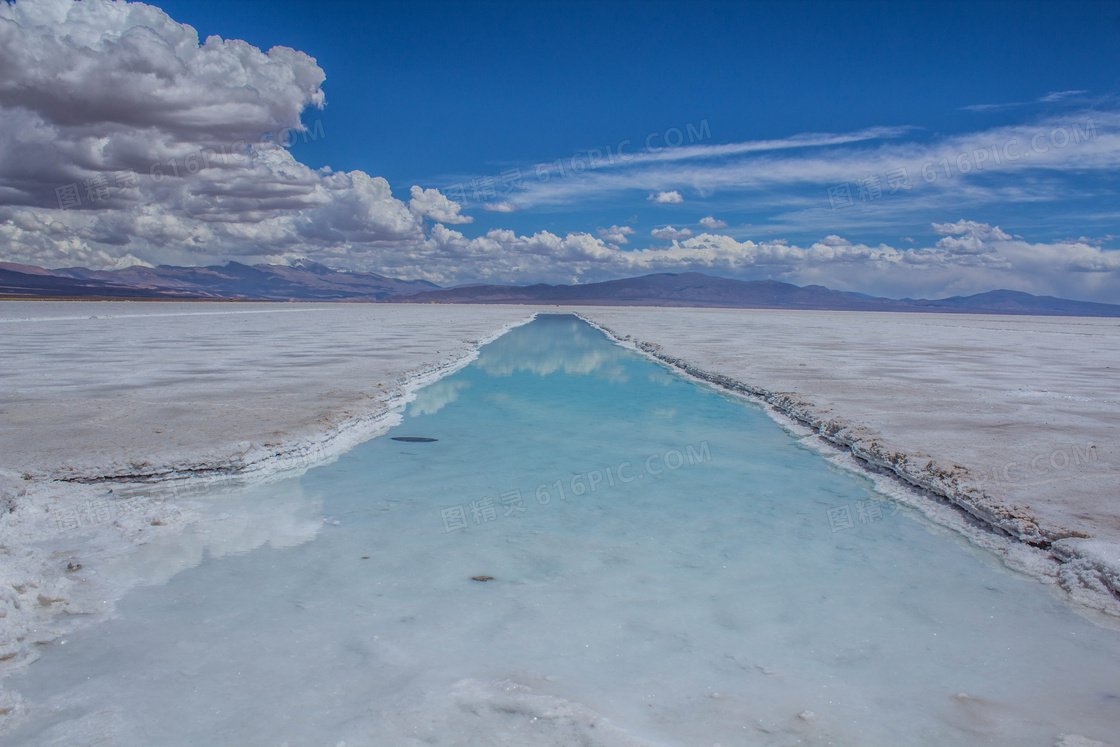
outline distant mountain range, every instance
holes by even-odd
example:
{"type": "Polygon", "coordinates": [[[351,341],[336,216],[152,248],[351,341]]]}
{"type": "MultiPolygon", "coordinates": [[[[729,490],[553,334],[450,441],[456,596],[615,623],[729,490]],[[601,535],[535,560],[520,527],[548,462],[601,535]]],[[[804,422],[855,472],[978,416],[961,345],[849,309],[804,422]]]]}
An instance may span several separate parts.
{"type": "Polygon", "coordinates": [[[231,262],[223,266],[197,267],[134,267],[111,271],[96,271],[83,268],[45,269],[33,266],[0,262],[0,298],[47,298],[203,300],[338,301],[408,303],[440,303],[702,307],[964,313],[1120,317],[1120,305],[1077,301],[1005,290],[934,300],[881,298],[814,285],[803,287],[775,281],[740,281],[697,273],[661,274],[579,285],[477,285],[443,288],[429,282],[399,280],[372,273],[340,271],[306,260],[290,265],[247,265],[231,262]]]}
{"type": "Polygon", "coordinates": [[[960,296],[936,300],[908,299],[897,300],[835,290],[816,285],[802,287],[777,281],[742,281],[689,272],[677,274],[660,274],[582,285],[533,285],[529,286],[479,285],[426,291],[388,299],[394,302],[419,303],[517,303],[551,305],[620,305],[649,306],[870,311],[929,312],[1120,317],[1120,305],[1077,301],[1008,290],[997,290],[970,296],[960,296]]]}
{"type": "Polygon", "coordinates": [[[290,266],[261,264],[252,266],[231,262],[224,266],[194,267],[159,266],[154,268],[137,266],[111,271],[96,271],[83,268],[44,269],[32,266],[0,262],[0,296],[32,296],[57,298],[184,299],[303,301],[376,301],[390,296],[440,288],[426,281],[403,281],[371,273],[338,271],[314,262],[300,261],[290,266]]]}

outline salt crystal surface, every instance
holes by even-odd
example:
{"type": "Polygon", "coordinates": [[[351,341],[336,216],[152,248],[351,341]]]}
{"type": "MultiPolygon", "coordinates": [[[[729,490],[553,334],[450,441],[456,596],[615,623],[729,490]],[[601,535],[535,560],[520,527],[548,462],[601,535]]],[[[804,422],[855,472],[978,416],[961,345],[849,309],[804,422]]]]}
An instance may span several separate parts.
{"type": "Polygon", "coordinates": [[[842,460],[784,431],[759,408],[681,378],[569,319],[543,319],[484,347],[475,363],[419,393],[392,435],[427,435],[439,441],[409,444],[376,437],[326,465],[236,494],[198,498],[193,532],[246,537],[185,558],[155,537],[145,561],[128,569],[160,582],[127,595],[116,619],[45,645],[42,658],[8,683],[24,697],[11,741],[32,744],[101,740],[119,744],[263,743],[612,745],[669,744],[1053,745],[1104,742],[1119,731],[1120,633],[1094,623],[1033,578],[1009,571],[1004,558],[896,502],[842,460]],[[273,505],[293,520],[245,526],[273,505]],[[225,535],[222,523],[243,527],[225,535]]]}

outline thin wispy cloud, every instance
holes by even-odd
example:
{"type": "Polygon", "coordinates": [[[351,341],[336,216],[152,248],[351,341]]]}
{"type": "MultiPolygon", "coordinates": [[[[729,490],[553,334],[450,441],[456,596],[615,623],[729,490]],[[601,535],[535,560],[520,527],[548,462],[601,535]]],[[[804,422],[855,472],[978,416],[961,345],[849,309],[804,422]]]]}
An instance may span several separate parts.
{"type": "MultiPolygon", "coordinates": [[[[709,193],[735,193],[747,198],[762,191],[772,196],[784,188],[819,188],[820,199],[827,201],[827,186],[856,182],[869,176],[877,176],[881,190],[896,193],[901,189],[912,196],[942,191],[957,192],[969,186],[998,195],[998,183],[981,185],[981,181],[1022,180],[1034,174],[1108,172],[1120,168],[1120,113],[1097,111],[1075,112],[1062,117],[927,140],[885,141],[872,146],[838,145],[803,153],[749,152],[741,157],[710,160],[703,157],[651,164],[638,162],[608,171],[587,172],[578,177],[544,183],[531,182],[513,199],[522,207],[570,205],[574,202],[611,200],[632,191],[660,190],[647,196],[652,202],[675,201],[686,187],[702,188],[709,193]]],[[[978,197],[975,191],[967,199],[978,197]]]]}
{"type": "MultiPolygon", "coordinates": [[[[671,147],[661,147],[656,151],[644,150],[640,152],[640,160],[644,163],[704,159],[716,159],[745,154],[835,146],[901,137],[917,129],[913,127],[874,127],[851,133],[804,133],[787,138],[722,144],[694,144],[671,147]]],[[[633,163],[634,159],[613,159],[602,164],[601,168],[623,167],[633,163]]]]}
{"type": "Polygon", "coordinates": [[[1088,92],[1087,91],[1081,90],[1069,90],[1067,91],[1052,92],[1040,98],[1038,102],[1047,103],[1053,103],[1073,96],[1085,94],[1088,92]]]}
{"type": "Polygon", "coordinates": [[[1071,97],[1083,95],[1089,92],[1083,90],[1054,91],[1032,101],[982,104],[971,105],[960,107],[961,111],[985,112],[990,111],[1000,111],[1042,104],[1056,103],[1071,97]]]}

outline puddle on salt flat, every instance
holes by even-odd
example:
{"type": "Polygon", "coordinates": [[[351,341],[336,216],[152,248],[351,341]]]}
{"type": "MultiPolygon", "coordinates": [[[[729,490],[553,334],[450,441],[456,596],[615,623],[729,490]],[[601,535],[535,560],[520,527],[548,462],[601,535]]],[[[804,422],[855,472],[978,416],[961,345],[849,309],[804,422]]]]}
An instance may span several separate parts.
{"type": "Polygon", "coordinates": [[[204,560],[159,586],[138,589],[121,601],[120,618],[44,648],[42,659],[7,684],[26,699],[31,716],[7,743],[404,745],[678,744],[1053,745],[1062,733],[1104,740],[1120,731],[1120,634],[1093,625],[1035,581],[1002,570],[993,558],[872,493],[868,481],[837,469],[787,434],[758,409],[694,384],[615,344],[574,316],[543,316],[484,347],[475,363],[419,392],[399,426],[327,465],[258,490],[253,505],[300,502],[327,519],[312,538],[204,560]]]}

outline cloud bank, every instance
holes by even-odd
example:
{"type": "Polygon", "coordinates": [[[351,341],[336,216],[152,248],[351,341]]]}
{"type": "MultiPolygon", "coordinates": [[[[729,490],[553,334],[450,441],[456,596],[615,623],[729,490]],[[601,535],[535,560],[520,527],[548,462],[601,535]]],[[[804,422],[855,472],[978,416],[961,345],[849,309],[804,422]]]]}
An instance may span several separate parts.
{"type": "Polygon", "coordinates": [[[0,4],[0,236],[7,259],[49,265],[121,266],[155,258],[185,263],[230,256],[283,258],[325,250],[361,254],[422,240],[424,217],[450,224],[469,222],[456,205],[435,191],[414,189],[409,205],[393,197],[386,180],[357,171],[313,170],[294,160],[282,143],[306,131],[300,112],[324,105],[324,72],[311,56],[283,46],[264,52],[242,41],[210,37],[200,42],[195,30],[149,5],[101,0],[22,0],[0,4]]]}
{"type": "Polygon", "coordinates": [[[780,141],[695,145],[530,188],[484,208],[499,214],[555,203],[583,205],[617,199],[652,210],[683,203],[681,188],[695,201],[720,191],[798,206],[783,190],[809,184],[820,196],[790,214],[824,238],[793,243],[779,238],[757,241],[717,233],[728,225],[711,214],[698,221],[703,233],[671,226],[652,229],[647,248],[631,248],[636,229],[622,225],[560,235],[544,230],[525,235],[499,227],[472,238],[455,229],[475,220],[439,190],[412,186],[406,199],[397,199],[385,179],[355,170],[310,169],[283,147],[295,138],[319,136],[300,119],[324,105],[324,72],[310,55],[282,46],[263,51],[243,41],[199,37],[193,28],[148,5],[104,0],[20,0],[0,5],[0,259],[29,264],[110,268],[139,263],[203,264],[228,261],[283,262],[306,256],[329,265],[450,284],[465,282],[582,282],[650,272],[697,270],[746,279],[769,278],[889,295],[940,296],[1001,288],[1116,302],[1120,263],[1100,240],[1083,238],[1040,244],[959,214],[961,194],[976,205],[992,200],[1052,200],[1051,174],[1113,174],[1120,165],[1120,116],[1102,110],[1085,117],[1008,127],[916,143],[895,141],[907,128],[796,136],[780,141]],[[877,204],[877,218],[888,222],[894,210],[922,211],[934,237],[928,246],[867,245],[838,235],[861,227],[840,210],[830,210],[823,187],[901,168],[909,174],[908,200],[877,204]],[[923,165],[944,160],[957,172],[924,180],[923,165]],[[1009,145],[1031,157],[1008,161],[1009,145]],[[961,153],[972,165],[969,174],[961,167],[961,153]]]}
{"type": "Polygon", "coordinates": [[[1086,238],[1057,243],[1034,243],[1013,237],[999,227],[967,220],[932,225],[941,238],[930,246],[899,248],[884,244],[870,246],[832,234],[804,247],[779,239],[757,242],[711,233],[671,240],[670,245],[631,250],[621,248],[605,228],[599,238],[582,232],[560,236],[543,230],[528,236],[497,228],[474,239],[438,224],[424,245],[407,254],[390,254],[383,258],[397,275],[411,276],[428,267],[430,280],[447,283],[459,281],[455,273],[432,274],[432,268],[453,267],[468,260],[478,280],[503,283],[522,282],[526,276],[556,282],[587,282],[655,272],[697,271],[746,279],[775,279],[802,285],[814,284],[893,297],[939,297],[971,294],[998,288],[1013,288],[1044,295],[1107,300],[1114,297],[1116,279],[1120,271],[1120,257],[1086,238]]]}

